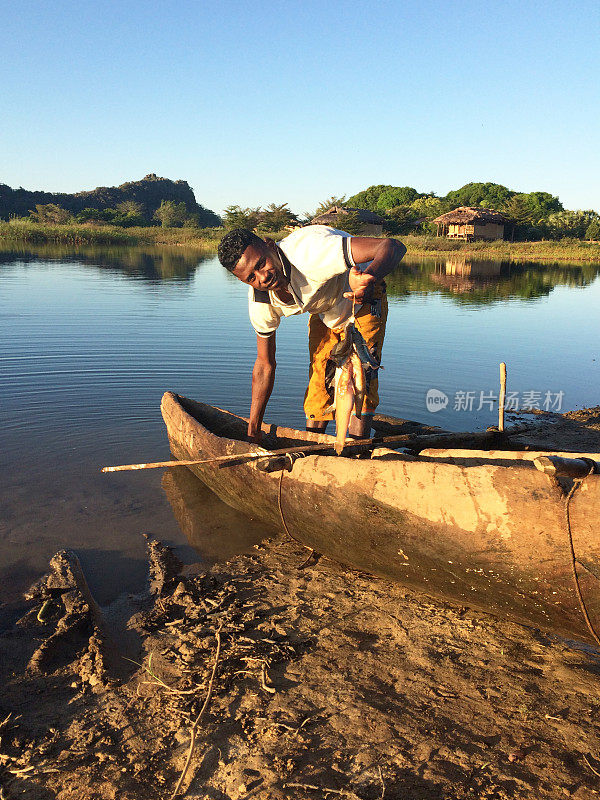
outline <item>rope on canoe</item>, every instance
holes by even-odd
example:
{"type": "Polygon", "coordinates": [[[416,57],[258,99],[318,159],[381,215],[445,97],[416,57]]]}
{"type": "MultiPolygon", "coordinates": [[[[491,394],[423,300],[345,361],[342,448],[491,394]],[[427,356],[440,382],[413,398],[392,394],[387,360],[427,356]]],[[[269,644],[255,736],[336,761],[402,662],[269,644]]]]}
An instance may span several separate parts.
{"type": "Polygon", "coordinates": [[[581,478],[576,479],[566,498],[565,507],[565,516],[571,556],[571,564],[575,587],[581,609],[589,631],[598,645],[600,645],[600,636],[596,631],[590,619],[581,589],[577,572],[576,562],[576,558],[571,527],[569,507],[572,498],[583,482],[594,472],[595,466],[594,462],[592,461],[587,475],[581,478]]]}
{"type": "MultiPolygon", "coordinates": [[[[278,493],[278,505],[281,521],[284,529],[289,538],[301,545],[306,549],[310,550],[309,556],[302,564],[298,566],[298,569],[303,569],[310,564],[316,553],[314,549],[307,546],[298,541],[291,533],[286,523],[284,516],[282,505],[282,486],[285,469],[282,469],[280,473],[278,493]]],[[[290,466],[293,466],[293,460],[288,453],[290,460],[290,466]]]]}
{"type": "Polygon", "coordinates": [[[292,539],[294,539],[290,532],[285,520],[282,507],[282,488],[283,476],[285,471],[282,467],[280,474],[278,493],[278,505],[281,521],[284,529],[287,535],[292,539]]]}

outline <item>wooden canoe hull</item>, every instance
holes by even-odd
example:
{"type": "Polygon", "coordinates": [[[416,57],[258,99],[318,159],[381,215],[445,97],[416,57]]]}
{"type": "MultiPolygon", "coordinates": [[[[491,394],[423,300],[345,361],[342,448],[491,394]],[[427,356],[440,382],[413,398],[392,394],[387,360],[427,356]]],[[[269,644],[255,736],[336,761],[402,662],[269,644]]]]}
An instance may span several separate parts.
{"type": "MultiPolygon", "coordinates": [[[[569,543],[565,522],[564,493],[558,481],[530,467],[489,464],[470,466],[406,459],[392,454],[387,458],[358,459],[315,454],[298,460],[282,479],[282,510],[292,536],[305,544],[349,566],[371,572],[460,605],[473,607],[574,639],[592,642],[574,590],[569,543]]],[[[166,392],[161,408],[173,454],[182,460],[246,452],[252,447],[234,437],[243,437],[246,422],[228,413],[166,392]]],[[[278,496],[280,473],[262,473],[251,463],[224,469],[205,464],[189,468],[226,503],[271,525],[281,526],[278,496]]],[[[571,502],[572,531],[582,589],[590,616],[600,628],[600,476],[593,475],[587,478],[571,502]]],[[[333,438],[264,425],[264,430],[279,446],[298,445],[302,440],[325,441],[333,438]]]]}

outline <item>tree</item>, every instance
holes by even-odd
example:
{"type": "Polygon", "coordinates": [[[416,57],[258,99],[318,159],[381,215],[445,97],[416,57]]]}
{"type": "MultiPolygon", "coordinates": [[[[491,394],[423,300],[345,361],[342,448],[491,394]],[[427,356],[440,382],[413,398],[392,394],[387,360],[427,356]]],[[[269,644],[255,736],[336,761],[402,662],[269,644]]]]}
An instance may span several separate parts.
{"type": "Polygon", "coordinates": [[[262,231],[273,232],[282,230],[288,225],[293,222],[297,222],[298,218],[288,207],[287,202],[280,205],[270,204],[266,210],[260,212],[260,218],[257,228],[262,231]]]}
{"type": "Polygon", "coordinates": [[[107,220],[106,211],[90,207],[86,207],[76,214],[75,217],[76,222],[80,223],[95,222],[106,222],[107,220]]]}
{"type": "Polygon", "coordinates": [[[585,240],[591,240],[596,241],[600,240],[600,221],[597,219],[593,219],[590,223],[585,232],[585,240]]]}
{"type": "Polygon", "coordinates": [[[419,215],[410,205],[400,205],[387,210],[386,215],[389,221],[387,228],[391,233],[399,235],[405,234],[410,232],[414,232],[419,215]]]}
{"type": "Polygon", "coordinates": [[[119,213],[123,215],[142,216],[144,212],[144,208],[142,204],[131,199],[125,200],[117,204],[116,208],[119,213]]]}
{"type": "Polygon", "coordinates": [[[328,211],[331,207],[335,206],[342,207],[346,203],[346,199],[345,195],[340,197],[332,196],[328,199],[320,203],[315,212],[311,215],[311,218],[318,216],[328,211]]]}
{"type": "Polygon", "coordinates": [[[154,218],[160,221],[162,227],[182,227],[188,216],[187,208],[184,202],[179,203],[172,201],[162,200],[160,205],[154,214],[154,218]]]}
{"type": "Polygon", "coordinates": [[[587,232],[588,228],[593,221],[600,218],[598,214],[592,210],[582,211],[581,210],[573,211],[566,210],[549,215],[547,222],[548,227],[555,238],[571,237],[583,239],[587,232]]]}
{"type": "Polygon", "coordinates": [[[396,189],[391,185],[373,185],[349,198],[346,205],[353,207],[377,212],[377,204],[381,195],[386,191],[396,189]]]}
{"type": "Polygon", "coordinates": [[[517,225],[530,225],[533,221],[533,215],[531,205],[528,201],[527,196],[522,194],[515,194],[504,204],[503,212],[517,225]]]}
{"type": "Polygon", "coordinates": [[[419,217],[425,217],[429,220],[434,219],[451,209],[450,204],[443,200],[434,196],[430,195],[428,196],[422,196],[410,203],[410,208],[414,210],[419,217]]]}
{"type": "Polygon", "coordinates": [[[418,198],[419,194],[415,188],[406,186],[407,187],[394,187],[387,189],[381,193],[377,201],[376,210],[381,213],[394,207],[408,205],[418,198]]]}
{"type": "Polygon", "coordinates": [[[337,214],[335,224],[336,229],[344,231],[352,235],[361,235],[363,231],[363,225],[356,211],[350,211],[341,214],[337,214]]]}
{"type": "Polygon", "coordinates": [[[540,191],[536,191],[521,195],[528,200],[527,201],[531,209],[532,219],[535,223],[538,223],[552,213],[558,212],[563,210],[562,204],[557,196],[554,196],[547,192],[540,191]]]}
{"type": "Polygon", "coordinates": [[[469,183],[457,190],[451,191],[446,195],[446,199],[451,203],[453,207],[463,206],[482,207],[500,210],[502,209],[515,192],[502,185],[489,182],[487,183],[469,183]]]}
{"type": "Polygon", "coordinates": [[[237,228],[244,228],[252,230],[259,224],[261,211],[260,207],[254,208],[243,208],[237,205],[231,205],[225,209],[224,218],[224,227],[229,230],[237,228]]]}
{"type": "Polygon", "coordinates": [[[36,204],[35,211],[29,211],[30,216],[33,221],[48,224],[65,224],[71,221],[72,217],[68,211],[53,203],[47,204],[36,204]]]}

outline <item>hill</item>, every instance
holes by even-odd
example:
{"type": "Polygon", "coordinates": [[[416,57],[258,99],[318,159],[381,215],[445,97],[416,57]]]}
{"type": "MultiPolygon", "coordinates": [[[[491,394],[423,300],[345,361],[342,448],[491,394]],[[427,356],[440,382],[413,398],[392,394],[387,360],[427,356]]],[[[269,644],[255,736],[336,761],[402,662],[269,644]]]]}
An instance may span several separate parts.
{"type": "Polygon", "coordinates": [[[220,225],[221,221],[217,214],[197,203],[193,190],[185,180],[174,181],[151,174],[146,175],[141,181],[127,182],[117,187],[99,187],[93,190],[79,192],[74,194],[14,189],[4,184],[0,184],[0,219],[9,219],[10,215],[25,216],[38,204],[54,203],[75,214],[86,208],[93,208],[101,210],[112,208],[125,201],[134,201],[142,205],[145,219],[149,222],[163,200],[184,203],[188,212],[197,214],[201,227],[210,227],[220,225]]]}

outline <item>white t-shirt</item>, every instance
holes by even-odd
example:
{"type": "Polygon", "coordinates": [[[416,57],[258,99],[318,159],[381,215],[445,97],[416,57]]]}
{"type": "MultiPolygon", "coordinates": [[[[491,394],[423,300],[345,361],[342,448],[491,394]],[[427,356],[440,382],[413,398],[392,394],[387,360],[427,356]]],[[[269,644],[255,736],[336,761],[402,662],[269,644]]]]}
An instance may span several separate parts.
{"type": "Polygon", "coordinates": [[[277,244],[284,255],[283,262],[284,271],[289,279],[288,289],[294,300],[289,304],[282,302],[273,291],[260,291],[249,286],[249,313],[251,324],[259,336],[268,337],[279,327],[281,317],[304,313],[318,314],[326,325],[331,328],[343,326],[352,315],[352,300],[343,297],[344,292],[349,291],[348,270],[354,265],[349,240],[350,234],[322,225],[310,225],[293,232],[277,244]]]}

